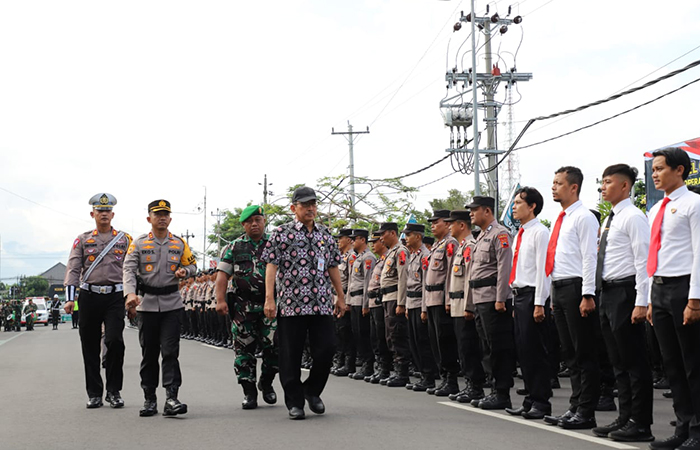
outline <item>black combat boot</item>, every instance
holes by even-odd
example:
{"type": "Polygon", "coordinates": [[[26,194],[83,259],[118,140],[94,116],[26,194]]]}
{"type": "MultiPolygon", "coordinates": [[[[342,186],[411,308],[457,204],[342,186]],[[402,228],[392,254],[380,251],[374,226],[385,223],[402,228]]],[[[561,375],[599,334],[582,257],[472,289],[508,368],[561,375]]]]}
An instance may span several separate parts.
{"type": "Polygon", "coordinates": [[[171,386],[166,388],[166,392],[167,398],[164,407],[163,416],[172,416],[187,413],[187,405],[179,401],[177,397],[179,388],[171,386]]]}
{"type": "Polygon", "coordinates": [[[158,413],[157,408],[157,401],[155,389],[144,389],[144,397],[145,399],[143,408],[139,411],[139,415],[142,417],[152,416],[158,413]]]}
{"type": "Polygon", "coordinates": [[[451,394],[457,394],[459,391],[457,376],[457,374],[449,374],[447,378],[445,386],[441,389],[437,389],[434,393],[435,396],[444,397],[448,396],[451,394]]]}
{"type": "Polygon", "coordinates": [[[258,389],[262,392],[263,396],[263,400],[268,404],[276,404],[277,400],[276,392],[274,390],[272,386],[272,382],[274,378],[274,375],[271,376],[261,375],[260,379],[258,383],[258,389]]]}
{"type": "Polygon", "coordinates": [[[364,380],[366,377],[370,377],[373,373],[373,364],[368,362],[364,362],[359,371],[358,371],[354,374],[352,378],[355,380],[364,380]]]}
{"type": "Polygon", "coordinates": [[[241,381],[240,383],[243,389],[244,395],[244,399],[242,403],[242,409],[246,410],[253,409],[257,408],[258,405],[257,400],[257,390],[254,383],[250,381],[241,381]]]}
{"type": "Polygon", "coordinates": [[[415,392],[424,392],[428,389],[435,388],[435,381],[433,375],[424,375],[421,380],[413,385],[412,390],[415,392]]]}

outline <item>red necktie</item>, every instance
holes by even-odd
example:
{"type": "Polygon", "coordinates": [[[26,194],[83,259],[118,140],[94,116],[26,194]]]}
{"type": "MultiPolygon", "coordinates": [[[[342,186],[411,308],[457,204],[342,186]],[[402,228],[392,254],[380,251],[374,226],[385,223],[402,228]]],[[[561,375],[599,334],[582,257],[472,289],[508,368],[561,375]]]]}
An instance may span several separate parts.
{"type": "Polygon", "coordinates": [[[563,210],[559,215],[554,227],[554,229],[550,238],[547,251],[547,255],[545,269],[546,275],[550,276],[553,270],[554,266],[554,261],[556,250],[559,233],[563,219],[566,213],[563,210]]]}
{"type": "Polygon", "coordinates": [[[668,197],[664,197],[660,208],[656,216],[652,225],[648,260],[647,265],[647,273],[649,277],[652,277],[656,271],[658,263],[658,252],[661,246],[661,227],[663,220],[664,214],[667,204],[671,199],[668,197]]]}
{"type": "Polygon", "coordinates": [[[520,247],[524,230],[525,229],[521,227],[518,233],[517,237],[516,246],[513,259],[511,272],[509,280],[509,284],[511,284],[511,286],[514,281],[516,276],[516,271],[520,247]]]}

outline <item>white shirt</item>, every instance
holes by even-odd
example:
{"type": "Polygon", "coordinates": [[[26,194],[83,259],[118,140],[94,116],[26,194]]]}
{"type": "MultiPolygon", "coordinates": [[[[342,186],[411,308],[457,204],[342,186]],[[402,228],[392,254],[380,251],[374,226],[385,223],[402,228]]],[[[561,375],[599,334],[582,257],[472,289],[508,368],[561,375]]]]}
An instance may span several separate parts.
{"type": "Polygon", "coordinates": [[[566,214],[563,219],[558,238],[554,262],[554,267],[551,275],[552,281],[578,277],[583,277],[582,295],[595,295],[595,278],[597,258],[597,245],[598,233],[600,226],[592,212],[585,208],[580,200],[571,205],[565,210],[566,214]]]}
{"type": "MultiPolygon", "coordinates": [[[[690,192],[684,184],[667,196],[671,199],[666,207],[661,228],[661,247],[658,252],[658,264],[654,276],[676,277],[690,274],[690,285],[689,298],[700,300],[700,195],[690,192]]],[[[652,208],[649,214],[649,225],[653,227],[653,222],[661,206],[661,202],[657,202],[652,208]]]]}
{"type": "Polygon", "coordinates": [[[515,278],[511,286],[515,288],[521,288],[529,286],[535,287],[534,305],[543,307],[550,293],[551,280],[545,273],[546,256],[550,234],[548,229],[537,219],[533,219],[522,226],[523,231],[520,246],[518,250],[518,257],[515,278]]]}
{"type": "Polygon", "coordinates": [[[649,279],[646,272],[649,244],[650,228],[645,214],[632,204],[631,200],[627,198],[613,207],[614,214],[608,231],[606,248],[602,274],[603,280],[610,281],[622,279],[634,275],[636,282],[636,295],[635,306],[647,306],[648,300],[649,279]]]}

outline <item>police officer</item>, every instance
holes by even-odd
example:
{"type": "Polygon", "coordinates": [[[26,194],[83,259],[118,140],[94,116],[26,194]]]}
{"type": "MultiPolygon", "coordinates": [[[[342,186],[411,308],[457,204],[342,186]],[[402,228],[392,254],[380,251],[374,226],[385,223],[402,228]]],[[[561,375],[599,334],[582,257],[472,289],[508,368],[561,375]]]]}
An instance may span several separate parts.
{"type": "Polygon", "coordinates": [[[381,379],[389,379],[392,363],[392,353],[388,346],[388,342],[382,304],[382,296],[380,283],[386,257],[387,250],[376,231],[369,241],[371,243],[373,252],[379,256],[372,272],[370,281],[368,287],[368,295],[363,306],[363,313],[367,310],[370,317],[370,335],[371,343],[375,359],[377,363],[375,372],[370,376],[364,378],[364,381],[373,384],[379,384],[381,379]]]}
{"type": "Polygon", "coordinates": [[[373,374],[374,357],[370,340],[370,323],[368,295],[372,272],[376,263],[376,258],[372,253],[367,244],[369,234],[368,230],[360,229],[353,229],[350,236],[353,240],[353,248],[355,255],[353,264],[350,268],[350,276],[346,298],[351,308],[351,314],[352,334],[357,355],[362,362],[362,367],[356,372],[348,375],[355,380],[361,380],[373,374]]]}
{"type": "Polygon", "coordinates": [[[465,389],[455,394],[448,395],[450,399],[464,403],[469,403],[473,400],[484,398],[483,386],[485,379],[485,374],[482,363],[482,355],[480,340],[474,320],[468,320],[463,316],[466,309],[467,296],[470,292],[468,288],[468,272],[471,267],[473,250],[476,242],[471,232],[471,219],[469,210],[453,210],[445,221],[449,223],[452,236],[458,241],[459,247],[457,248],[450,273],[451,278],[449,291],[450,307],[460,364],[467,383],[465,389]]]}
{"type": "Polygon", "coordinates": [[[53,330],[58,330],[58,325],[60,321],[60,300],[57,294],[55,294],[52,301],[51,306],[51,315],[53,330]]]}
{"type": "Polygon", "coordinates": [[[263,207],[256,205],[250,205],[243,210],[239,219],[245,230],[245,234],[224,248],[221,259],[217,267],[216,290],[216,311],[222,316],[230,314],[233,322],[234,346],[235,354],[234,369],[244,393],[243,409],[253,409],[257,407],[256,370],[257,361],[255,357],[256,349],[261,347],[263,357],[258,389],[263,392],[263,400],[270,405],[276,403],[277,397],[272,385],[273,380],[278,371],[278,353],[274,342],[277,320],[266,318],[263,311],[265,296],[265,273],[266,263],[260,259],[269,237],[265,232],[265,219],[263,207]],[[231,279],[232,290],[227,297],[228,280],[231,279]]]}
{"type": "MultiPolygon", "coordinates": [[[[341,317],[336,317],[335,320],[336,331],[338,340],[337,363],[335,370],[330,370],[334,375],[344,377],[356,371],[356,351],[354,339],[352,333],[351,314],[345,314],[341,317]]],[[[353,240],[351,236],[352,229],[341,229],[336,237],[338,244],[338,248],[341,254],[341,261],[338,267],[340,274],[344,293],[347,299],[348,285],[350,274],[350,269],[354,263],[356,255],[353,249],[353,240]]],[[[346,312],[350,312],[350,306],[348,303],[346,307],[346,312]]]]}
{"type": "Polygon", "coordinates": [[[178,401],[178,391],[181,384],[181,374],[179,365],[180,323],[184,306],[178,287],[178,281],[196,272],[196,261],[186,241],[168,231],[171,210],[170,202],[162,199],[149,203],[147,221],[152,225],[152,230],[136,239],[129,248],[125,262],[123,276],[128,314],[131,318],[138,314],[139,320],[139,339],[142,349],[142,359],[140,367],[141,384],[145,398],[144,406],[139,412],[140,416],[151,416],[157,413],[156,393],[159,377],[159,356],[162,356],[162,383],[166,390],[166,399],[163,415],[170,416],[187,413],[187,405],[178,401]]]}
{"type": "Polygon", "coordinates": [[[457,380],[459,369],[456,339],[454,332],[449,299],[447,294],[450,290],[450,279],[449,274],[458,245],[458,241],[450,234],[449,223],[444,221],[450,217],[450,210],[435,210],[429,221],[431,225],[431,230],[437,241],[430,254],[428,267],[425,277],[425,291],[423,299],[427,307],[428,322],[431,345],[434,357],[439,366],[442,382],[438,387],[429,389],[425,392],[432,395],[445,396],[458,393],[459,389],[457,380]]]}
{"type": "MultiPolygon", "coordinates": [[[[120,395],[123,382],[123,364],[125,347],[123,339],[124,319],[124,305],[122,277],[122,268],[126,252],[131,242],[130,236],[113,228],[111,224],[114,215],[113,208],[117,202],[115,197],[107,193],[100,193],[92,197],[88,203],[92,206],[91,217],[95,220],[96,228],[80,235],[75,239],[69,256],[64,283],[66,291],[66,302],[64,308],[67,313],[77,312],[76,296],[80,296],[79,328],[85,372],[86,388],[89,399],[86,408],[98,408],[103,405],[102,398],[104,387],[100,371],[100,361],[102,330],[103,324],[105,331],[104,343],[108,350],[105,362],[107,394],[105,400],[114,408],[123,407],[124,403],[120,395]]],[[[74,327],[77,314],[74,314],[74,327]]]]}
{"type": "MultiPolygon", "coordinates": [[[[469,277],[470,299],[474,306],[468,305],[467,309],[475,309],[478,318],[477,329],[482,338],[488,342],[490,350],[489,359],[494,380],[492,393],[480,400],[472,400],[471,404],[482,409],[499,409],[512,408],[509,392],[513,384],[513,372],[515,368],[515,346],[513,336],[512,307],[512,297],[509,281],[512,263],[511,240],[506,228],[499,224],[494,217],[495,199],[491,197],[475,196],[469,206],[472,222],[483,230],[476,239],[469,277]]],[[[472,314],[468,313],[464,315],[469,319],[472,314]]]]}
{"type": "Polygon", "coordinates": [[[425,231],[425,225],[414,223],[408,223],[403,231],[405,235],[409,254],[407,265],[407,285],[406,314],[408,321],[409,346],[415,363],[421,374],[421,380],[416,383],[408,383],[405,387],[419,393],[435,387],[435,380],[438,370],[430,346],[427,323],[427,311],[423,301],[423,295],[424,273],[428,266],[429,251],[423,244],[423,238],[425,231]]]}
{"type": "Polygon", "coordinates": [[[380,280],[380,285],[388,346],[394,353],[394,375],[388,379],[380,380],[380,383],[390,387],[405,387],[409,382],[409,364],[411,360],[411,355],[408,340],[408,328],[405,310],[406,302],[408,249],[400,243],[398,236],[398,224],[391,222],[384,222],[378,231],[381,235],[381,240],[388,250],[380,280]]]}

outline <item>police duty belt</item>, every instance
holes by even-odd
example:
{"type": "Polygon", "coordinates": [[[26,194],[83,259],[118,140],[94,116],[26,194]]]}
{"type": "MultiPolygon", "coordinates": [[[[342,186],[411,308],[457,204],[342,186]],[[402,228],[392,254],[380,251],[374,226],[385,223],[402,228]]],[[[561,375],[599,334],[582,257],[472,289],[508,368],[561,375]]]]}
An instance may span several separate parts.
{"type": "Polygon", "coordinates": [[[118,240],[124,237],[125,233],[121,230],[108,244],[98,256],[88,269],[83,276],[83,280],[87,280],[92,272],[96,267],[104,258],[114,246],[118,240]]]}

